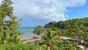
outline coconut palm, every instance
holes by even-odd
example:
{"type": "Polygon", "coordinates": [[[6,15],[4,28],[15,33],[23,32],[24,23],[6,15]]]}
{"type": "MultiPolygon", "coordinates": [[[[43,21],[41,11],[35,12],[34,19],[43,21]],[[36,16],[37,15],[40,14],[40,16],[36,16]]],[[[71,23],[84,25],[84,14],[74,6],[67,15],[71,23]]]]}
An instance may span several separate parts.
{"type": "Polygon", "coordinates": [[[56,41],[58,32],[57,30],[49,29],[44,32],[44,36],[42,38],[41,42],[39,43],[41,46],[45,46],[47,49],[48,50],[52,50],[57,48],[57,45],[55,41],[56,41]]]}

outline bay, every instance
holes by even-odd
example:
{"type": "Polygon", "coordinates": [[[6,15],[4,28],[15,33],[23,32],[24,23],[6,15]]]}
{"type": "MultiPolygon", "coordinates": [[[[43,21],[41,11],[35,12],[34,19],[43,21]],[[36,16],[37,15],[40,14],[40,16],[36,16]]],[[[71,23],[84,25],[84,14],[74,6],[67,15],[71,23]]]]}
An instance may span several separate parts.
{"type": "Polygon", "coordinates": [[[20,29],[20,33],[21,32],[23,37],[31,37],[35,35],[33,33],[34,27],[21,27],[20,29]]]}

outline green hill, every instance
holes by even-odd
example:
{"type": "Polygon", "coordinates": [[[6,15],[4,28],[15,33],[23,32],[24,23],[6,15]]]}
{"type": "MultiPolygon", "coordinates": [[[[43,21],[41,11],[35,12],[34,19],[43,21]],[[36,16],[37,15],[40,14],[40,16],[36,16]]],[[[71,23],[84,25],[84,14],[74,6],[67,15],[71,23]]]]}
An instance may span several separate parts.
{"type": "Polygon", "coordinates": [[[45,28],[54,28],[52,27],[57,28],[64,29],[76,27],[88,27],[88,17],[84,18],[73,19],[64,21],[55,22],[51,22],[45,25],[45,28]]]}
{"type": "Polygon", "coordinates": [[[88,17],[84,18],[73,19],[64,21],[55,22],[51,22],[45,25],[44,27],[47,28],[52,28],[59,29],[58,32],[60,30],[61,33],[59,34],[61,35],[73,37],[82,39],[86,39],[84,40],[88,39],[88,17]]]}

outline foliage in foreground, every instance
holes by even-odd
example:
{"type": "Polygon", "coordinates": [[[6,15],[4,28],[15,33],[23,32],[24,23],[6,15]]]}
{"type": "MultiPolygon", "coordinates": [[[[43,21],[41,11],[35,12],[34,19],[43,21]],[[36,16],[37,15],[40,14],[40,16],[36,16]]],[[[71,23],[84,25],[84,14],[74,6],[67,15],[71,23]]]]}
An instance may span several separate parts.
{"type": "Polygon", "coordinates": [[[79,48],[78,49],[75,45],[74,47],[73,44],[66,45],[61,43],[59,44],[63,44],[59,46],[59,47],[55,49],[51,48],[48,47],[48,48],[44,45],[40,46],[36,46],[33,42],[32,44],[1,44],[0,46],[0,50],[83,50],[79,48]]]}

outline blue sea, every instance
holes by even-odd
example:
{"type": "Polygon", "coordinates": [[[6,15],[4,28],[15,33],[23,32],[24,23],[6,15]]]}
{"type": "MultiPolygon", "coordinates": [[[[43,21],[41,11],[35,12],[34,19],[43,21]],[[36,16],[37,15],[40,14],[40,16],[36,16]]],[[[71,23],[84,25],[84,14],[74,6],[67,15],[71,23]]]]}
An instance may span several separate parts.
{"type": "Polygon", "coordinates": [[[22,36],[27,37],[31,37],[35,35],[33,33],[34,27],[22,27],[21,26],[20,31],[22,34],[22,36]]]}

